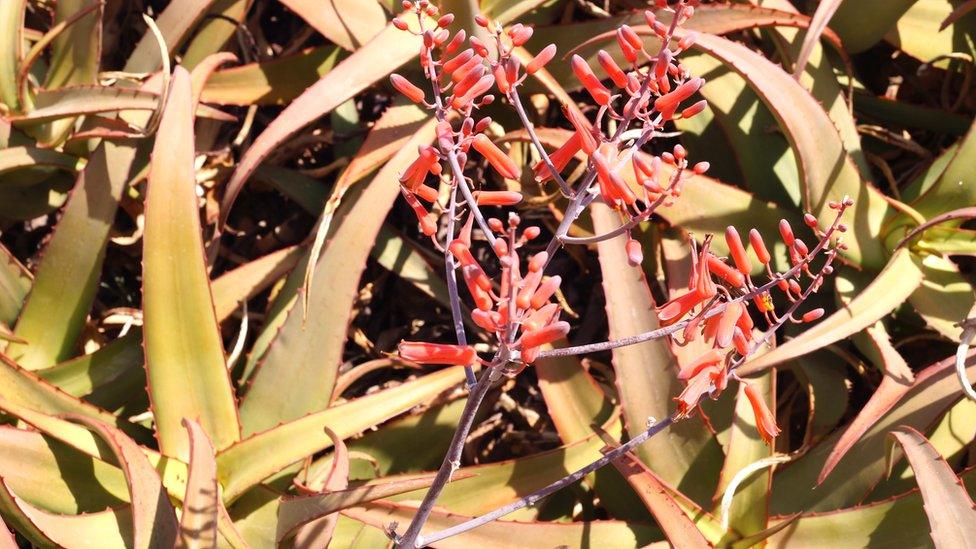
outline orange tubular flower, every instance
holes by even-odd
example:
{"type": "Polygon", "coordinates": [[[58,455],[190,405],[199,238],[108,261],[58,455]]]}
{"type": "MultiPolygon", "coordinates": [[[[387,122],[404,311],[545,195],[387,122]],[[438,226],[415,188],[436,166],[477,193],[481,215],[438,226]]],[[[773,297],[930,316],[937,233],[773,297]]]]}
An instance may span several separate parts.
{"type": "Polygon", "coordinates": [[[760,233],[755,229],[751,229],[749,235],[751,245],[758,260],[764,265],[768,264],[771,260],[771,256],[767,249],[760,233]]]}
{"type": "Polygon", "coordinates": [[[593,132],[589,123],[582,114],[576,110],[563,106],[563,113],[574,127],[580,140],[580,145],[583,151],[588,155],[592,154],[597,148],[599,144],[593,132]]]}
{"type": "Polygon", "coordinates": [[[530,307],[534,309],[539,309],[545,305],[561,284],[561,276],[557,275],[545,279],[540,285],[532,296],[530,303],[530,307]]]}
{"type": "Polygon", "coordinates": [[[712,254],[708,254],[706,259],[708,268],[710,271],[730,284],[737,288],[744,286],[745,279],[741,272],[734,269],[712,254]]]}
{"type": "Polygon", "coordinates": [[[754,385],[746,383],[744,389],[747,397],[752,407],[756,421],[756,426],[760,436],[766,444],[771,444],[772,440],[781,432],[772,413],[769,409],[759,390],[754,385]]]}
{"type": "Polygon", "coordinates": [[[727,226],[725,235],[727,244],[736,267],[742,275],[748,275],[751,270],[751,264],[745,250],[740,237],[734,226],[727,226]]]}
{"type": "Polygon", "coordinates": [[[536,330],[529,331],[523,334],[521,341],[521,345],[523,349],[529,349],[553,342],[565,336],[569,331],[570,327],[568,323],[564,321],[558,321],[536,330]]]}
{"type": "Polygon", "coordinates": [[[400,75],[393,73],[390,77],[391,84],[402,94],[416,104],[424,101],[425,97],[425,93],[419,88],[400,75]]]}
{"type": "Polygon", "coordinates": [[[578,55],[574,55],[571,62],[573,72],[593,98],[595,102],[601,105],[605,105],[609,102],[610,96],[610,92],[602,84],[599,79],[593,72],[591,68],[585,60],[578,55]]]}
{"type": "MultiPolygon", "coordinates": [[[[581,148],[581,141],[578,133],[574,133],[570,139],[551,154],[549,156],[550,160],[558,172],[566,167],[570,161],[581,148]]],[[[553,178],[554,176],[550,171],[544,160],[541,160],[533,166],[534,178],[537,182],[541,183],[553,178]]]]}
{"type": "Polygon", "coordinates": [[[523,198],[522,194],[514,191],[480,191],[475,193],[476,201],[479,206],[511,206],[520,203],[523,198]]]}
{"type": "Polygon", "coordinates": [[[720,368],[713,366],[704,369],[691,379],[680,395],[676,398],[678,415],[682,417],[687,417],[696,406],[701,398],[710,391],[713,383],[712,377],[716,374],[720,372],[720,368]]]}
{"type": "Polygon", "coordinates": [[[522,323],[522,327],[525,332],[537,330],[553,321],[558,316],[559,308],[557,304],[553,303],[549,303],[540,308],[525,319],[522,323]]]}
{"type": "Polygon", "coordinates": [[[483,134],[478,134],[473,141],[473,146],[479,153],[483,155],[497,172],[505,178],[516,180],[520,178],[521,172],[515,162],[492,142],[488,137],[483,134]]]}
{"type": "Polygon", "coordinates": [[[707,299],[696,288],[689,291],[674,298],[667,302],[657,309],[658,316],[661,326],[668,326],[678,321],[695,307],[707,299]]]}
{"type": "Polygon", "coordinates": [[[611,55],[604,50],[599,50],[597,58],[599,63],[604,70],[617,87],[624,88],[628,85],[628,80],[625,74],[616,63],[611,55]]]}
{"type": "Polygon", "coordinates": [[[478,359],[474,347],[466,346],[419,342],[401,341],[398,347],[400,358],[421,364],[470,365],[478,359]]]}
{"type": "Polygon", "coordinates": [[[680,103],[698,91],[704,81],[702,78],[694,78],[686,81],[669,93],[660,97],[655,100],[655,109],[659,111],[665,120],[673,118],[674,114],[680,103]]]}
{"type": "Polygon", "coordinates": [[[697,376],[703,370],[710,367],[718,365],[723,360],[724,356],[722,352],[718,349],[711,349],[690,363],[682,367],[678,375],[678,379],[687,380],[697,376]]]}
{"type": "Polygon", "coordinates": [[[549,44],[532,59],[526,66],[526,73],[533,74],[543,67],[553,58],[557,51],[555,44],[549,44]]]}

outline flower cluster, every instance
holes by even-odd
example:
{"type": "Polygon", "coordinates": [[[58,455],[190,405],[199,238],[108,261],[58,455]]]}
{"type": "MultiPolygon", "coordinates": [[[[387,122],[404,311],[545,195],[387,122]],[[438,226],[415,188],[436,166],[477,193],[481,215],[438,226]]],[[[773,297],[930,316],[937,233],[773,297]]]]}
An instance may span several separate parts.
{"type": "Polygon", "coordinates": [[[748,385],[745,393],[756,413],[756,424],[762,438],[768,442],[780,432],[774,418],[755,388],[735,376],[735,369],[754,353],[786,322],[807,323],[819,319],[825,312],[819,308],[811,310],[798,317],[794,316],[800,304],[821,287],[825,277],[833,271],[831,264],[839,251],[846,246],[833,236],[848,229],[839,219],[854,202],[846,196],[841,202],[831,202],[829,206],[837,212],[831,225],[824,230],[813,215],[805,214],[804,221],[818,241],[812,249],[795,236],[788,220],[781,220],[779,229],[792,266],[784,272],[775,272],[771,266],[772,258],[760,233],[753,228],[748,235],[754,257],[763,268],[769,280],[758,287],[751,277],[754,265],[736,229],[730,226],[726,229],[725,240],[731,256],[731,263],[711,253],[709,236],[697,252],[686,290],[658,308],[658,317],[665,326],[689,316],[681,332],[684,342],[702,337],[712,348],[682,367],[677,377],[688,384],[677,399],[679,415],[689,415],[706,393],[715,399],[726,387],[731,376],[748,385]],[[782,315],[777,313],[770,291],[779,289],[790,304],[782,315]],[[768,329],[758,332],[750,314],[751,304],[764,319],[768,329]],[[825,258],[817,270],[811,267],[820,255],[825,258]]]}

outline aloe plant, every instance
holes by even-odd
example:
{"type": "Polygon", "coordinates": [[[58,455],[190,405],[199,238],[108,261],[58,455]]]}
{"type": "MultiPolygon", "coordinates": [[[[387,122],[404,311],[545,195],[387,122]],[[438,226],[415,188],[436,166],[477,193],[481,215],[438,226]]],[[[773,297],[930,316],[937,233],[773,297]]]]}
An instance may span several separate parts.
{"type": "Polygon", "coordinates": [[[120,2],[8,0],[0,9],[0,546],[128,547],[513,546],[959,546],[969,542],[974,514],[971,441],[976,430],[973,279],[976,130],[970,82],[976,14],[971,1],[821,1],[804,12],[786,0],[616,2],[500,0],[426,2],[187,0],[120,2]]]}

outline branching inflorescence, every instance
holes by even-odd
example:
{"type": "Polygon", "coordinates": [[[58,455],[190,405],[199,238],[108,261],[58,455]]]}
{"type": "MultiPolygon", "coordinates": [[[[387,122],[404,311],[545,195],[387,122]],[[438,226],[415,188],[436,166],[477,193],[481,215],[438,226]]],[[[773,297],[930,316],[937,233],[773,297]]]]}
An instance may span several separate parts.
{"type": "MultiPolygon", "coordinates": [[[[420,60],[430,93],[398,74],[391,75],[391,84],[408,99],[433,111],[437,119],[435,144],[420,147],[418,156],[399,177],[402,195],[416,214],[420,229],[444,253],[457,345],[401,341],[400,357],[419,363],[464,365],[468,370],[470,394],[444,463],[405,534],[395,536],[400,547],[415,547],[459,533],[529,504],[592,471],[693,412],[704,396],[717,397],[736,376],[736,369],[763,346],[783,324],[812,322],[824,314],[821,308],[799,314],[800,305],[822,285],[842,244],[836,236],[847,229],[839,219],[852,202],[848,197],[831,204],[837,216],[824,228],[812,214],[803,218],[817,242],[811,247],[795,235],[786,219],[779,226],[791,267],[779,273],[759,231],[750,230],[751,257],[734,226],[724,234],[731,260],[713,254],[710,235],[696,248],[686,290],[656,309],[663,328],[615,341],[549,350],[542,347],[567,336],[571,326],[560,318],[560,305],[551,301],[562,281],[559,276],[546,276],[546,266],[562,246],[625,238],[629,266],[638,267],[644,258],[641,246],[629,233],[658,209],[679,199],[687,178],[707,172],[708,162],[690,163],[682,145],[655,156],[642,150],[671,120],[696,116],[705,108],[705,101],[689,102],[703,84],[675,59],[695,43],[693,32],[673,41],[677,28],[693,15],[697,0],[657,1],[658,11],[672,15],[666,25],[650,10],[644,16],[660,47],[652,54],[636,31],[623,24],[615,33],[625,66],[602,49],[596,57],[605,78],[598,76],[582,56],[571,57],[572,70],[598,109],[592,121],[571,103],[562,107],[567,122],[574,130],[570,139],[550,153],[543,146],[520,101],[519,86],[553,59],[557,48],[550,43],[523,67],[514,52],[532,37],[533,28],[517,24],[505,29],[479,15],[475,20],[493,39],[492,45],[461,30],[451,36],[452,14],[440,15],[433,3],[403,1],[404,14],[393,22],[399,29],[422,36],[420,60]],[[507,507],[443,532],[421,537],[420,532],[439,495],[459,463],[463,444],[490,383],[503,374],[514,376],[540,357],[576,355],[600,351],[669,336],[681,343],[702,338],[711,349],[681,368],[677,375],[686,384],[672,416],[649,427],[596,462],[507,507]],[[476,153],[502,178],[519,180],[522,169],[485,134],[492,120],[477,116],[479,109],[493,102],[496,90],[515,109],[539,159],[532,171],[538,183],[554,182],[570,204],[546,249],[521,259],[519,250],[542,233],[538,226],[523,227],[520,217],[511,211],[505,219],[484,216],[481,207],[512,207],[523,200],[518,192],[489,190],[464,174],[476,153]],[[588,205],[597,199],[617,211],[623,222],[608,233],[583,238],[567,236],[570,227],[588,205]],[[483,360],[467,342],[457,287],[458,269],[474,305],[470,320],[495,338],[493,358],[483,360]],[[499,266],[497,280],[492,280],[472,252],[476,224],[499,266]],[[561,175],[574,158],[585,158],[585,171],[575,188],[561,175]],[[448,205],[439,204],[439,192],[425,183],[430,175],[450,181],[448,205]],[[426,208],[425,202],[445,213],[446,235],[438,241],[439,216],[426,208]],[[778,314],[771,294],[779,292],[789,304],[778,314]],[[763,267],[765,283],[755,283],[753,258],[763,267]],[[486,368],[479,379],[474,376],[474,364],[486,368]],[[467,220],[457,232],[454,222],[464,215],[467,220]],[[764,331],[754,324],[753,315],[764,320],[764,331]],[[406,17],[416,17],[416,28],[406,17]]],[[[779,432],[774,416],[753,386],[744,391],[753,407],[760,436],[769,443],[779,432]]]]}

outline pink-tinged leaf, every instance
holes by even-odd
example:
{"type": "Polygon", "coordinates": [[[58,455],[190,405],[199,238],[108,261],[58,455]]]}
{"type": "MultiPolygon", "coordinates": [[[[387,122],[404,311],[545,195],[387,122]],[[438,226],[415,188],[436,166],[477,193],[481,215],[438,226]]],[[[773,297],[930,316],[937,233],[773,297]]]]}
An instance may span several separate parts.
{"type": "MultiPolygon", "coordinates": [[[[279,506],[276,538],[279,543],[291,536],[296,528],[353,506],[429,487],[435,478],[432,474],[418,477],[401,480],[381,480],[343,490],[282,499],[279,506]]],[[[455,475],[455,480],[466,476],[455,475]]]]}
{"type": "Polygon", "coordinates": [[[464,377],[463,368],[453,366],[386,390],[373,393],[350,402],[279,425],[245,439],[218,453],[219,480],[224,488],[224,501],[233,501],[251,487],[284,468],[332,445],[332,440],[323,432],[326,425],[345,438],[361,432],[457,386],[464,377]]]}
{"type": "Polygon", "coordinates": [[[4,480],[0,478],[0,503],[16,522],[18,530],[25,535],[37,546],[68,547],[83,549],[125,548],[131,546],[132,522],[131,506],[125,505],[98,512],[78,515],[53,513],[15,495],[4,480]]]}
{"type": "Polygon", "coordinates": [[[976,10],[976,0],[967,0],[953,9],[953,10],[940,25],[939,30],[940,32],[956,22],[969,13],[976,10]]]}
{"type": "Polygon", "coordinates": [[[0,520],[0,549],[17,549],[17,545],[13,535],[8,528],[1,517],[0,520]]]}
{"type": "Polygon", "coordinates": [[[284,105],[299,96],[303,91],[329,72],[338,61],[342,50],[331,45],[303,49],[298,52],[266,61],[249,63],[219,71],[208,81],[201,98],[204,102],[222,105],[284,105]]]}
{"type": "Polygon", "coordinates": [[[20,107],[19,91],[17,85],[19,70],[19,66],[24,54],[24,19],[26,11],[26,0],[11,0],[0,4],[0,100],[9,108],[14,111],[20,107]]]}
{"type": "Polygon", "coordinates": [[[366,0],[331,0],[327,2],[312,0],[278,0],[294,12],[312,27],[330,41],[348,50],[355,50],[365,44],[383,30],[387,23],[385,12],[378,1],[366,0]]]}
{"type": "Polygon", "coordinates": [[[227,447],[241,438],[234,394],[225,364],[223,346],[214,311],[212,296],[203,255],[203,246],[196,191],[194,163],[193,106],[189,73],[177,66],[152,153],[145,206],[145,225],[143,267],[143,296],[146,367],[158,438],[163,453],[186,461],[189,457],[189,444],[181,423],[185,417],[198,420],[218,449],[227,447]]]}
{"type": "Polygon", "coordinates": [[[793,76],[798,80],[802,74],[809,59],[814,47],[843,0],[823,0],[819,4],[810,22],[810,25],[806,32],[800,52],[796,60],[793,76]]]}
{"type": "Polygon", "coordinates": [[[613,408],[612,404],[594,379],[576,357],[554,357],[537,360],[533,365],[539,379],[539,389],[544,399],[551,419],[563,443],[569,444],[592,436],[594,426],[600,427],[611,415],[613,408]]]}
{"type": "MultiPolygon", "coordinates": [[[[326,426],[324,430],[333,442],[333,452],[331,466],[326,470],[322,470],[322,476],[311,475],[304,479],[304,484],[301,489],[323,494],[345,490],[348,486],[350,461],[349,452],[341,437],[326,426]]],[[[295,533],[295,545],[299,547],[327,547],[330,543],[336,528],[339,517],[337,513],[330,513],[315,519],[299,527],[295,533]]]]}
{"type": "MultiPolygon", "coordinates": [[[[155,20],[157,26],[167,47],[171,54],[178,51],[193,29],[198,24],[215,0],[174,0],[168,4],[155,20]]],[[[147,29],[126,62],[123,71],[133,73],[149,73],[157,71],[161,66],[161,58],[157,41],[151,32],[147,29]]]]}
{"type": "Polygon", "coordinates": [[[71,413],[97,419],[115,425],[119,420],[109,413],[70,395],[42,379],[34,372],[24,369],[0,352],[0,403],[6,403],[27,408],[42,413],[54,415],[71,413]]]}
{"type": "Polygon", "coordinates": [[[387,75],[398,67],[418,55],[420,44],[419,38],[388,25],[373,39],[346,59],[298,97],[259,135],[240,161],[237,168],[226,186],[225,194],[221,204],[221,226],[226,221],[229,211],[241,189],[261,162],[282,143],[304,127],[387,75]]]}
{"type": "MultiPolygon", "coordinates": [[[[649,418],[664,419],[675,409],[672,400],[682,390],[676,376],[675,360],[664,339],[613,349],[613,365],[616,372],[616,382],[627,429],[632,434],[644,431],[649,418]]],[[[705,501],[710,495],[707,483],[700,480],[715,474],[720,462],[718,445],[699,421],[678,422],[669,429],[670,436],[652,438],[637,451],[638,456],[668,483],[681,487],[692,499],[705,501]],[[681,482],[687,476],[699,480],[686,486],[681,482]]],[[[614,238],[597,244],[603,280],[610,339],[618,339],[657,329],[660,325],[654,309],[655,305],[643,271],[628,265],[624,238],[614,238]]],[[[599,234],[612,230],[621,224],[614,212],[602,204],[593,204],[591,211],[595,232],[599,234]]]]}
{"type": "Polygon", "coordinates": [[[894,254],[885,268],[871,283],[846,306],[780,346],[745,363],[740,369],[741,375],[750,375],[790,359],[808,353],[857,333],[870,326],[902,304],[922,282],[922,272],[919,266],[920,261],[905,248],[894,254]]]}
{"type": "Polygon", "coordinates": [[[936,547],[943,548],[968,547],[976,540],[976,509],[972,500],[960,480],[938,452],[921,433],[910,427],[902,427],[889,433],[903,449],[907,458],[915,473],[931,528],[931,535],[936,547]]]}
{"type": "MultiPolygon", "coordinates": [[[[111,112],[138,111],[155,111],[159,106],[159,94],[145,89],[128,89],[100,86],[73,86],[52,90],[41,90],[35,98],[35,109],[25,114],[11,117],[11,121],[24,126],[81,115],[111,112]]],[[[202,117],[224,121],[237,121],[235,117],[201,104],[198,108],[198,114],[202,117]]]]}
{"type": "Polygon", "coordinates": [[[696,525],[679,507],[657,476],[632,453],[629,452],[611,462],[633,488],[662,529],[669,542],[676,547],[713,547],[696,525]]]}
{"type": "Polygon", "coordinates": [[[178,531],[178,525],[174,509],[163,486],[161,479],[139,446],[121,431],[105,423],[83,416],[69,416],[72,420],[81,423],[101,437],[111,448],[119,465],[124,472],[128,486],[132,513],[132,543],[135,548],[168,547],[175,543],[178,531]]]}
{"type": "Polygon", "coordinates": [[[219,497],[215,454],[214,449],[202,427],[194,420],[184,419],[183,424],[189,436],[189,472],[180,523],[178,547],[190,548],[216,547],[217,538],[218,510],[222,504],[219,497]]]}
{"type": "Polygon", "coordinates": [[[137,152],[134,145],[103,142],[92,154],[84,170],[78,175],[74,189],[51,239],[45,248],[31,292],[23,308],[15,328],[16,335],[30,344],[8,346],[5,352],[23,367],[30,370],[46,368],[74,356],[78,337],[82,331],[98,286],[107,244],[120,198],[128,182],[129,170],[137,152]]]}
{"type": "Polygon", "coordinates": [[[828,202],[848,195],[856,201],[848,216],[852,238],[846,240],[850,249],[845,253],[852,261],[869,266],[880,266],[884,259],[878,235],[889,208],[882,194],[870,184],[863,182],[855,165],[845,150],[840,134],[823,108],[803,87],[779,67],[761,55],[739,44],[718,36],[700,33],[694,47],[719,59],[741,75],[750,85],[778,120],[792,147],[798,163],[804,208],[819,217],[830,217],[828,202]]]}
{"type": "Polygon", "coordinates": [[[33,284],[33,276],[4,246],[0,245],[0,322],[9,325],[13,325],[19,316],[25,300],[33,284]]]}
{"type": "MultiPolygon", "coordinates": [[[[305,290],[300,301],[293,305],[254,375],[253,381],[241,405],[241,420],[246,436],[307,414],[323,410],[330,404],[332,391],[348,332],[347,327],[366,260],[384,219],[400,192],[395,176],[414,160],[418,146],[433,141],[434,120],[415,106],[393,106],[378,123],[363,147],[364,157],[375,159],[377,151],[391,152],[390,144],[400,144],[395,154],[367,185],[354,185],[365,172],[360,171],[355,178],[340,178],[322,216],[311,252],[317,261],[308,261],[305,290]],[[286,400],[280,397],[283,392],[291,395],[286,400]],[[306,390],[310,385],[316,387],[315,391],[306,390]]],[[[361,164],[353,162],[346,170],[362,170],[361,164]]]]}
{"type": "MultiPolygon", "coordinates": [[[[745,393],[745,383],[738,383],[736,403],[728,447],[719,482],[713,500],[720,502],[737,474],[748,467],[773,455],[773,448],[762,440],[756,426],[755,413],[745,393]]],[[[731,529],[743,536],[753,535],[766,529],[769,492],[772,475],[767,467],[748,477],[746,481],[734,488],[735,492],[729,508],[720,510],[728,513],[728,524],[731,529]]],[[[776,411],[775,372],[768,372],[747,381],[758,389],[770,410],[776,411]]]]}
{"type": "MultiPolygon", "coordinates": [[[[876,402],[869,404],[865,420],[869,426],[861,437],[851,436],[855,441],[843,458],[836,462],[833,474],[825,477],[820,476],[828,459],[844,433],[838,430],[799,458],[783,467],[777,474],[772,493],[771,510],[778,514],[789,514],[802,511],[827,511],[839,509],[861,502],[865,496],[882,478],[885,471],[884,456],[886,435],[893,428],[904,424],[921,430],[927,428],[962,398],[954,367],[954,356],[926,368],[916,375],[916,381],[899,400],[894,393],[895,389],[877,397],[876,402]],[[893,398],[897,400],[892,406],[887,401],[893,398]]],[[[976,352],[971,352],[966,361],[968,375],[976,378],[976,352]]]]}
{"type": "MultiPolygon", "coordinates": [[[[474,546],[483,549],[499,549],[523,546],[530,540],[543,540],[548,547],[582,547],[598,539],[601,546],[610,547],[633,547],[642,546],[653,540],[651,527],[617,521],[571,522],[523,522],[499,520],[464,533],[432,544],[436,549],[469,549],[474,546]]],[[[408,524],[416,511],[415,506],[385,502],[378,502],[367,506],[345,509],[343,515],[384,531],[392,521],[403,525],[408,524]]],[[[446,512],[435,508],[424,529],[424,533],[429,534],[458,524],[472,517],[446,512]]]]}
{"type": "Polygon", "coordinates": [[[298,262],[304,250],[301,246],[291,246],[267,254],[223,274],[211,282],[216,316],[219,322],[226,320],[240,307],[241,303],[253,297],[287,274],[298,262]]]}
{"type": "Polygon", "coordinates": [[[871,397],[844,432],[831,451],[817,480],[818,484],[822,483],[856,442],[883,416],[906,394],[912,386],[886,375],[871,397]]]}

